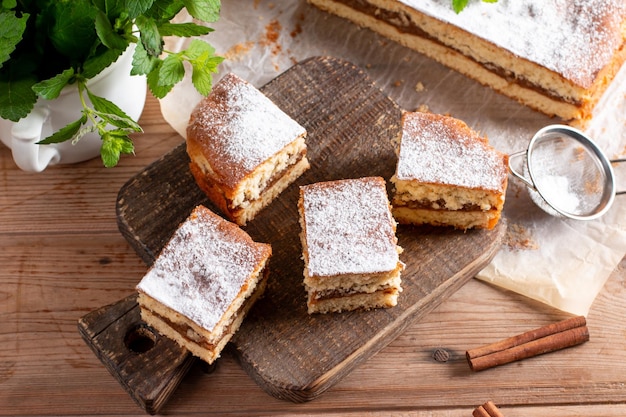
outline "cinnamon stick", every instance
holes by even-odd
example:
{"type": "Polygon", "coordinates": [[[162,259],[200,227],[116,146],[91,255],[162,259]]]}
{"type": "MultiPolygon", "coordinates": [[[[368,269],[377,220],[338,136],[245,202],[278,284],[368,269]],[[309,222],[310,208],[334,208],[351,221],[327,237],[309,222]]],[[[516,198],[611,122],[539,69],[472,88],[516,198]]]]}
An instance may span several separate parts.
{"type": "Polygon", "coordinates": [[[577,316],[559,322],[550,324],[488,345],[466,351],[466,357],[472,371],[478,371],[562,349],[580,344],[589,340],[589,334],[584,316],[577,316]]]}
{"type": "Polygon", "coordinates": [[[492,401],[489,401],[476,408],[473,413],[473,417],[505,417],[503,415],[492,401]]]}

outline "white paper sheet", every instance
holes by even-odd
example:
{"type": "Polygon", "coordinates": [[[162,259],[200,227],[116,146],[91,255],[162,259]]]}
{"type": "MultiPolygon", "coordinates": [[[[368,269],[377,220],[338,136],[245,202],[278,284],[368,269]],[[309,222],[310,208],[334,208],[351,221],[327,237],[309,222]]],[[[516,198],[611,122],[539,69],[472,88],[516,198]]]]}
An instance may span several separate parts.
{"type": "MultiPolygon", "coordinates": [[[[421,55],[347,21],[323,12],[309,5],[303,0],[223,0],[220,21],[210,26],[216,30],[205,38],[226,58],[215,81],[228,72],[233,72],[259,87],[300,61],[311,56],[328,55],[347,60],[363,68],[385,93],[406,110],[414,110],[425,105],[430,111],[455,116],[487,136],[493,146],[506,153],[524,150],[535,132],[546,125],[560,122],[529,109],[421,55]]],[[[626,196],[618,197],[609,213],[601,219],[588,222],[557,219],[546,214],[532,203],[524,186],[511,176],[505,207],[509,228],[506,242],[491,264],[476,277],[571,313],[586,315],[594,299],[626,252],[626,196]]],[[[600,106],[592,124],[586,129],[610,158],[624,154],[626,147],[626,66],[600,106]]],[[[187,78],[160,102],[165,120],[184,137],[188,116],[200,98],[187,78]]],[[[618,189],[626,189],[626,163],[623,168],[615,167],[618,174],[618,189]]],[[[182,45],[167,45],[176,50],[182,45]]]]}

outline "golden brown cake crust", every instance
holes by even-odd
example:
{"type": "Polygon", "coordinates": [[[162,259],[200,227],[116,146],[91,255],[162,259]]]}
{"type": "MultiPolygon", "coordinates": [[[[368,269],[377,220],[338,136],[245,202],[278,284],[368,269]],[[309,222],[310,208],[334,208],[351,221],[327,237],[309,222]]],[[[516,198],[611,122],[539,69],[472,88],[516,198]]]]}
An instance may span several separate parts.
{"type": "Polygon", "coordinates": [[[479,135],[458,119],[430,113],[405,112],[402,117],[402,127],[396,172],[391,180],[394,185],[394,194],[392,200],[394,218],[401,224],[416,224],[447,225],[462,229],[475,228],[493,228],[501,217],[508,180],[508,156],[491,147],[487,139],[479,135]]]}
{"type": "Polygon", "coordinates": [[[222,316],[250,278],[257,275],[271,255],[271,245],[254,242],[247,233],[234,224],[222,218],[203,206],[197,206],[185,222],[181,224],[136,288],[190,319],[200,326],[210,331],[217,325],[222,316]]]}
{"type": "Polygon", "coordinates": [[[246,232],[203,206],[198,206],[178,228],[136,288],[139,294],[139,302],[143,317],[161,333],[175,340],[195,354],[210,362],[217,356],[225,343],[243,320],[242,314],[249,309],[249,303],[261,294],[272,249],[269,244],[254,242],[246,232]]]}
{"type": "Polygon", "coordinates": [[[306,130],[280,109],[260,91],[234,74],[227,74],[214,88],[209,96],[202,100],[191,114],[187,132],[187,152],[190,158],[190,169],[199,187],[216,206],[231,220],[242,226],[252,219],[310,166],[306,156],[306,130]]]}
{"type": "Polygon", "coordinates": [[[484,84],[534,109],[583,127],[592,116],[594,108],[626,59],[626,4],[621,0],[520,0],[488,4],[481,2],[470,2],[461,14],[455,14],[449,1],[429,0],[307,0],[320,8],[348,19],[419,52],[484,84]]]}
{"type": "Polygon", "coordinates": [[[396,268],[398,260],[396,230],[396,226],[391,214],[384,179],[376,177],[319,182],[301,187],[301,216],[307,252],[306,262],[309,276],[326,276],[382,273],[392,271],[396,268]]]}
{"type": "Polygon", "coordinates": [[[200,102],[192,112],[187,130],[187,148],[192,160],[201,155],[210,165],[212,180],[227,190],[232,190],[255,170],[262,163],[285,148],[289,143],[306,134],[305,129],[283,112],[261,92],[246,81],[231,73],[225,75],[214,87],[211,93],[200,102]]]}
{"type": "Polygon", "coordinates": [[[440,185],[458,186],[467,188],[484,190],[501,194],[505,191],[508,179],[508,156],[490,146],[487,139],[471,129],[465,122],[455,118],[431,113],[417,112],[404,112],[402,116],[402,133],[399,158],[395,175],[397,179],[440,185]]]}
{"type": "Polygon", "coordinates": [[[302,232],[300,236],[302,244],[304,263],[304,285],[307,292],[307,305],[309,314],[346,311],[358,309],[385,308],[396,306],[398,295],[402,290],[400,275],[405,265],[398,259],[401,248],[397,245],[396,224],[391,214],[384,178],[378,177],[361,178],[320,182],[300,187],[300,198],[298,204],[302,232]]]}

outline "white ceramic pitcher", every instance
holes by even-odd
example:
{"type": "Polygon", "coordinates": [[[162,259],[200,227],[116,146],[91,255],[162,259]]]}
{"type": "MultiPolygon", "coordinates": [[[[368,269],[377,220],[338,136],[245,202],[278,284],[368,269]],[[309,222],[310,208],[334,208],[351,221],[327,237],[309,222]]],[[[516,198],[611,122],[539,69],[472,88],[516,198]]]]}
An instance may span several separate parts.
{"type": "MultiPolygon", "coordinates": [[[[19,168],[26,171],[40,172],[50,165],[82,162],[99,156],[102,142],[97,133],[88,133],[75,144],[70,141],[54,144],[40,145],[36,143],[63,127],[79,118],[82,108],[76,85],[65,86],[58,98],[51,100],[39,99],[30,114],[17,122],[0,119],[0,140],[12,150],[13,159],[19,168]]],[[[131,76],[132,58],[135,46],[133,43],[120,57],[117,61],[88,82],[87,86],[92,93],[105,98],[119,106],[125,113],[135,120],[139,119],[145,103],[147,87],[145,76],[131,76]]]]}

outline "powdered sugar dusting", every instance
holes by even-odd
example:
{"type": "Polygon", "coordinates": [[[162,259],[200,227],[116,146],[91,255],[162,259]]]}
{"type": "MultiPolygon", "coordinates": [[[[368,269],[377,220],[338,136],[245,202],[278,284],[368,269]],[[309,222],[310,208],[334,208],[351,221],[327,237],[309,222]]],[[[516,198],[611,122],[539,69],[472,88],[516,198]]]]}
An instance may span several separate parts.
{"type": "Polygon", "coordinates": [[[460,14],[456,14],[452,9],[450,0],[398,0],[414,9],[456,26],[505,49],[520,57],[536,63],[554,71],[586,88],[590,86],[598,71],[610,62],[612,55],[623,43],[620,33],[620,23],[626,16],[626,4],[622,0],[500,0],[496,3],[485,3],[481,1],[471,1],[460,14]]]}
{"type": "Polygon", "coordinates": [[[377,177],[322,182],[301,187],[306,231],[305,237],[309,254],[308,271],[311,276],[328,276],[351,273],[358,274],[390,271],[396,268],[399,259],[396,247],[397,242],[393,220],[390,212],[384,179],[377,177]]]}
{"type": "Polygon", "coordinates": [[[403,130],[396,174],[399,180],[416,180],[423,183],[442,184],[504,192],[503,180],[507,175],[508,169],[505,163],[504,155],[496,151],[461,121],[448,117],[428,113],[408,112],[403,115],[403,130]]]}
{"type": "Polygon", "coordinates": [[[204,150],[215,172],[224,177],[232,177],[234,183],[238,183],[243,177],[251,172],[260,164],[283,149],[287,145],[305,133],[305,129],[286,114],[261,92],[248,82],[231,73],[224,76],[214,87],[210,95],[201,101],[192,113],[187,136],[201,141],[204,150]]]}
{"type": "Polygon", "coordinates": [[[185,222],[180,226],[150,269],[138,285],[137,289],[183,315],[209,331],[213,329],[240,291],[242,286],[267,253],[266,245],[253,242],[245,232],[202,206],[198,206],[185,222]]]}

